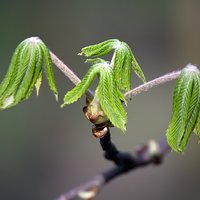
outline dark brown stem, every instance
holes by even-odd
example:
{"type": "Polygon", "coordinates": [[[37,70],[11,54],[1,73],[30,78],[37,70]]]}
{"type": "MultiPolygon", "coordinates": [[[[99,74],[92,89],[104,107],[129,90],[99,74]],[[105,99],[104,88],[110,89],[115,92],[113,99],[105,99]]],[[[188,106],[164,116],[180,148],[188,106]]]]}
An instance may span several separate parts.
{"type": "MultiPolygon", "coordinates": [[[[134,154],[127,152],[120,152],[112,142],[110,132],[107,128],[107,133],[100,139],[100,143],[102,148],[104,152],[104,156],[106,159],[111,161],[115,164],[113,168],[109,169],[94,177],[90,180],[77,187],[74,188],[65,194],[61,195],[57,200],[72,200],[78,197],[82,199],[92,200],[96,195],[101,188],[107,183],[115,178],[132,170],[153,164],[157,165],[162,163],[164,156],[169,152],[170,148],[167,144],[166,139],[157,142],[153,140],[144,145],[140,145],[136,147],[134,154]]],[[[148,90],[153,87],[173,80],[178,78],[181,72],[182,71],[177,71],[165,75],[148,82],[124,94],[127,99],[140,93],[148,90]]],[[[72,82],[76,85],[81,81],[72,70],[67,67],[56,55],[51,52],[50,53],[53,62],[72,82]]],[[[93,99],[94,95],[92,91],[88,90],[86,94],[88,99],[93,99]]]]}
{"type": "Polygon", "coordinates": [[[135,149],[135,154],[120,152],[111,141],[111,136],[108,128],[108,133],[104,137],[100,139],[101,146],[104,151],[105,158],[115,163],[115,165],[113,168],[109,169],[94,177],[90,180],[84,183],[78,187],[72,189],[67,193],[60,196],[57,200],[72,200],[78,197],[82,199],[93,199],[101,188],[107,183],[111,181],[117,177],[130,171],[152,164],[156,165],[161,164],[164,157],[171,150],[167,143],[165,139],[161,140],[162,141],[157,142],[153,140],[144,145],[138,145],[135,149]]]}

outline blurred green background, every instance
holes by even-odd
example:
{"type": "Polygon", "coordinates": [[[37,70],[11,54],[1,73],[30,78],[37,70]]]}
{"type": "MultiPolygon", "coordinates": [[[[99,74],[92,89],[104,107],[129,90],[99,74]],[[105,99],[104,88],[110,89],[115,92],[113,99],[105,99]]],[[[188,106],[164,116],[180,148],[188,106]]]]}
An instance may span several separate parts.
{"type": "MultiPolygon", "coordinates": [[[[150,1],[140,0],[103,0],[99,1],[91,0],[60,0],[54,1],[0,0],[0,81],[7,70],[11,56],[16,46],[27,37],[38,36],[46,43],[49,48],[82,78],[89,66],[84,63],[84,58],[76,55],[82,47],[111,38],[117,38],[127,42],[131,47],[148,80],[152,79],[171,71],[184,67],[187,63],[200,64],[200,1],[192,0],[154,0],[150,1]]],[[[0,112],[0,200],[47,200],[54,199],[62,193],[83,182],[100,172],[113,165],[104,159],[98,140],[91,135],[91,125],[82,114],[82,108],[85,102],[84,98],[75,104],[60,109],[64,94],[74,86],[59,70],[55,68],[56,78],[60,94],[59,103],[56,102],[48,87],[45,78],[39,97],[32,95],[30,99],[13,108],[0,112]]],[[[152,166],[138,170],[117,179],[105,187],[97,197],[96,200],[132,199],[143,200],[148,199],[161,200],[189,200],[199,200],[200,168],[200,148],[196,137],[192,135],[186,152],[182,156],[171,152],[162,166],[156,167],[152,166]]],[[[125,135],[115,128],[111,129],[113,140],[121,150],[133,151],[135,144],[144,143],[152,138],[159,139],[164,137],[171,113],[172,95],[174,83],[168,83],[136,97],[129,104],[128,109],[129,121],[125,135]]],[[[134,87],[141,83],[133,74],[133,83],[134,87]]]]}

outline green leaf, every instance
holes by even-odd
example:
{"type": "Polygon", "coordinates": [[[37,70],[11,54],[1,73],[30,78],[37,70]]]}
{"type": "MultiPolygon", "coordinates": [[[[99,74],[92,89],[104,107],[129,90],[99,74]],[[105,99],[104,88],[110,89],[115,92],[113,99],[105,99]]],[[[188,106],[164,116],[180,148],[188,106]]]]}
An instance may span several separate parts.
{"type": "Polygon", "coordinates": [[[12,57],[10,65],[8,71],[0,85],[0,109],[4,109],[13,106],[26,99],[30,96],[36,83],[36,89],[38,93],[41,82],[42,72],[42,65],[44,60],[45,64],[46,72],[50,87],[54,92],[57,96],[57,89],[56,89],[54,77],[52,69],[52,62],[50,56],[49,51],[45,45],[40,39],[36,37],[32,37],[25,40],[19,44],[14,53],[12,57]]]}
{"type": "Polygon", "coordinates": [[[105,63],[106,61],[100,58],[94,58],[90,59],[86,59],[85,63],[97,64],[100,63],[105,63]]]}
{"type": "Polygon", "coordinates": [[[129,46],[124,42],[119,42],[119,43],[116,47],[112,60],[112,64],[114,69],[114,76],[118,87],[126,92],[130,90],[131,84],[131,70],[133,67],[134,72],[137,74],[140,79],[145,82],[145,78],[143,73],[132,52],[129,46]]]}
{"type": "Polygon", "coordinates": [[[45,69],[46,75],[48,82],[50,88],[54,94],[56,98],[57,101],[58,99],[58,93],[55,81],[54,75],[52,62],[51,57],[49,51],[49,50],[44,43],[41,43],[40,46],[43,52],[44,61],[45,65],[45,69]]]}
{"type": "Polygon", "coordinates": [[[122,104],[122,102],[126,102],[124,95],[121,92],[118,88],[114,79],[112,67],[108,63],[101,59],[92,59],[94,60],[89,60],[90,62],[95,63],[95,64],[91,66],[89,70],[84,77],[81,82],[65,95],[64,100],[62,107],[68,104],[72,103],[76,101],[84,94],[91,84],[94,79],[95,76],[97,75],[99,79],[99,83],[95,91],[95,95],[93,100],[91,103],[92,106],[94,100],[95,101],[99,101],[101,108],[112,124],[123,131],[124,131],[126,130],[125,126],[127,122],[127,115],[122,104]]]}
{"type": "Polygon", "coordinates": [[[64,103],[60,106],[63,107],[67,104],[70,104],[78,100],[87,90],[91,84],[94,79],[95,75],[99,72],[102,66],[102,63],[97,63],[90,67],[89,71],[88,71],[79,84],[76,85],[71,91],[67,92],[67,93],[64,98],[64,103]]]}
{"type": "Polygon", "coordinates": [[[83,48],[80,55],[84,55],[87,57],[95,57],[94,59],[87,59],[86,62],[90,62],[95,65],[96,64],[100,64],[99,67],[100,67],[96,72],[92,67],[83,79],[74,89],[67,93],[64,99],[64,103],[62,106],[66,104],[72,103],[78,100],[86,91],[93,80],[95,75],[98,74],[99,76],[99,83],[95,92],[95,100],[98,99],[103,110],[113,125],[119,128],[124,131],[127,120],[127,115],[122,104],[123,102],[127,103],[123,95],[120,90],[126,91],[130,90],[131,84],[131,70],[132,68],[139,77],[145,82],[145,77],[132,52],[130,48],[127,44],[116,39],[112,39],[104,42],[86,47],[83,48]],[[103,68],[105,61],[97,57],[102,56],[111,52],[113,50],[115,50],[110,65],[109,62],[103,68]]]}
{"type": "MultiPolygon", "coordinates": [[[[123,70],[124,60],[126,56],[124,53],[123,49],[121,48],[117,48],[114,53],[113,58],[113,63],[111,62],[113,65],[113,67],[114,77],[117,84],[120,89],[124,89],[126,86],[123,85],[122,76],[123,78],[123,70]]],[[[130,84],[130,83],[131,82],[127,83],[130,84]]]]}
{"type": "Polygon", "coordinates": [[[26,95],[26,98],[28,98],[31,94],[35,86],[36,88],[36,95],[39,95],[39,90],[41,85],[42,77],[42,72],[43,56],[42,49],[38,46],[37,45],[38,50],[36,56],[36,62],[34,74],[32,81],[32,82],[26,95]]]}
{"type": "MultiPolygon", "coordinates": [[[[32,43],[30,43],[29,47],[29,51],[30,51],[28,55],[27,54],[27,59],[24,65],[25,66],[23,70],[23,78],[21,80],[17,90],[15,94],[15,102],[16,104],[25,99],[26,99],[27,95],[27,91],[28,92],[31,85],[33,76],[34,76],[35,71],[36,59],[37,61],[38,48],[35,48],[34,44],[32,43]]],[[[19,68],[22,69],[22,68],[23,67],[19,68]]]]}
{"type": "Polygon", "coordinates": [[[130,90],[131,86],[131,74],[132,64],[132,60],[130,55],[127,51],[125,55],[122,71],[123,70],[121,75],[122,77],[122,82],[121,89],[125,91],[126,92],[130,90]]]}
{"type": "Polygon", "coordinates": [[[194,132],[199,138],[200,136],[200,111],[198,115],[198,116],[195,127],[194,132]]]}
{"type": "MultiPolygon", "coordinates": [[[[9,66],[9,67],[8,71],[0,85],[0,99],[1,99],[8,93],[8,89],[12,91],[15,88],[11,89],[11,85],[13,87],[17,87],[18,85],[12,83],[19,79],[19,77],[17,77],[17,75],[21,77],[21,74],[19,73],[17,73],[20,67],[21,57],[24,58],[24,51],[28,50],[27,49],[27,44],[24,43],[26,42],[23,42],[19,44],[19,45],[16,49],[12,57],[11,62],[9,66]]],[[[19,82],[18,80],[17,83],[19,82]]]]}
{"type": "Polygon", "coordinates": [[[173,150],[177,152],[181,152],[185,150],[188,140],[195,126],[197,119],[200,107],[200,84],[199,71],[196,67],[192,65],[188,65],[182,72],[179,78],[176,83],[174,91],[173,102],[172,117],[167,130],[167,139],[168,143],[173,150]]]}
{"type": "Polygon", "coordinates": [[[111,52],[119,42],[119,40],[115,39],[111,39],[107,40],[103,42],[96,44],[85,47],[81,49],[81,53],[78,54],[81,55],[85,55],[87,57],[91,57],[89,56],[96,57],[97,57],[105,55],[111,52]]]}
{"type": "Polygon", "coordinates": [[[15,79],[14,78],[16,75],[15,71],[18,66],[17,65],[17,64],[21,58],[21,56],[19,56],[22,50],[23,52],[26,47],[27,49],[27,41],[25,40],[19,44],[15,50],[15,52],[14,52],[8,69],[7,73],[4,78],[0,85],[0,96],[1,96],[3,92],[7,89],[7,87],[10,83],[11,82],[15,79]]]}
{"type": "Polygon", "coordinates": [[[123,95],[118,89],[114,80],[113,71],[111,67],[106,67],[108,68],[103,68],[100,72],[99,83],[97,88],[95,92],[95,94],[98,98],[101,106],[103,110],[107,116],[114,126],[124,131],[126,130],[127,116],[126,111],[125,111],[121,101],[123,95]]]}
{"type": "Polygon", "coordinates": [[[14,54],[14,63],[12,59],[11,63],[10,68],[0,86],[0,91],[4,91],[1,93],[0,102],[0,109],[4,109],[15,105],[26,98],[26,94],[29,89],[30,85],[32,81],[32,77],[34,73],[36,58],[37,51],[34,47],[35,41],[36,43],[36,38],[31,38],[23,41],[17,48],[14,54]]]}
{"type": "Polygon", "coordinates": [[[0,98],[0,102],[1,102],[5,99],[14,94],[17,89],[18,88],[21,81],[23,77],[24,73],[24,67],[27,63],[28,59],[28,51],[25,50],[27,50],[25,47],[24,59],[22,63],[21,60],[19,62],[15,68],[15,70],[6,89],[3,94],[2,94],[0,98]],[[20,67],[21,66],[23,67],[20,67]]]}
{"type": "Polygon", "coordinates": [[[129,53],[132,60],[132,67],[137,76],[144,82],[146,82],[146,79],[143,72],[138,63],[129,46],[127,45],[129,44],[124,43],[125,46],[126,44],[128,51],[129,49],[129,53]]]}
{"type": "Polygon", "coordinates": [[[100,43],[82,48],[81,53],[78,55],[86,55],[84,56],[89,57],[91,56],[96,57],[105,55],[109,53],[113,50],[115,50],[111,61],[111,65],[113,66],[114,74],[115,79],[117,83],[117,87],[122,90],[126,91],[130,90],[131,84],[131,68],[132,68],[139,78],[144,82],[145,82],[145,77],[143,73],[130,48],[125,42],[122,42],[117,39],[111,39],[100,43]]]}
{"type": "MultiPolygon", "coordinates": [[[[199,138],[200,136],[200,107],[199,110],[198,117],[197,118],[195,127],[194,132],[199,138]]],[[[199,74],[199,78],[200,80],[200,76],[199,74]]]]}

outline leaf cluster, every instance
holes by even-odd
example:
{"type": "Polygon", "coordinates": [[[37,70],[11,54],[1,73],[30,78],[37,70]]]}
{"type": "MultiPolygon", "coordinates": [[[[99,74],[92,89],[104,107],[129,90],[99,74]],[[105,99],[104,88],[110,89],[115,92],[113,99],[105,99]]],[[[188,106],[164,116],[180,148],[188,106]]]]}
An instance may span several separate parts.
{"type": "MultiPolygon", "coordinates": [[[[142,81],[145,82],[145,77],[130,48],[126,43],[114,38],[103,42],[82,48],[80,55],[91,57],[85,61],[92,65],[79,84],[66,94],[62,106],[73,103],[79,99],[89,88],[96,76],[98,79],[98,84],[95,91],[94,98],[90,100],[86,115],[91,122],[97,125],[103,124],[107,126],[113,125],[123,131],[126,131],[127,114],[124,108],[123,103],[127,104],[126,100],[122,92],[127,92],[131,87],[131,71],[133,70],[142,81]],[[111,61],[104,60],[100,57],[110,53],[113,52],[111,61]]],[[[18,45],[13,55],[7,72],[3,80],[0,85],[0,110],[11,107],[28,98],[29,98],[35,86],[37,96],[39,91],[42,81],[42,68],[44,67],[49,86],[57,99],[58,93],[54,77],[51,58],[49,50],[43,42],[37,37],[33,37],[25,40],[18,45]]],[[[189,64],[182,71],[175,85],[173,97],[173,103],[172,116],[166,133],[167,137],[168,143],[174,151],[181,152],[185,150],[187,144],[192,131],[200,138],[200,71],[193,65],[189,64]]]]}
{"type": "Polygon", "coordinates": [[[42,77],[42,70],[43,62],[45,65],[45,70],[48,81],[50,88],[53,92],[57,99],[58,92],[56,87],[53,70],[52,65],[52,61],[50,57],[49,51],[45,44],[37,37],[33,37],[27,39],[20,43],[14,52],[7,73],[4,78],[0,85],[0,109],[3,109],[11,107],[28,98],[31,94],[34,88],[36,88],[37,95],[39,94],[39,90],[41,85],[42,77]]]}
{"type": "Polygon", "coordinates": [[[109,53],[114,50],[113,56],[111,62],[112,68],[113,66],[114,75],[117,85],[118,88],[125,91],[126,92],[130,90],[131,86],[131,69],[135,70],[134,71],[143,82],[145,82],[145,77],[143,73],[130,48],[125,42],[120,41],[117,39],[112,39],[104,41],[98,44],[92,45],[82,48],[81,53],[78,55],[84,55],[87,57],[97,57],[105,55],[109,53]]]}
{"type": "Polygon", "coordinates": [[[178,80],[177,81],[174,89],[173,102],[172,117],[167,130],[167,137],[168,143],[174,151],[179,152],[183,152],[185,149],[189,138],[193,130],[200,138],[200,72],[196,66],[190,64],[184,68],[178,80]]]}
{"type": "Polygon", "coordinates": [[[65,95],[64,99],[64,103],[62,106],[72,103],[78,100],[87,90],[96,76],[98,77],[99,81],[99,83],[95,91],[95,96],[91,104],[94,104],[98,98],[102,109],[107,116],[109,118],[113,125],[119,128],[124,131],[125,129],[125,125],[127,121],[127,116],[122,104],[122,101],[125,101],[124,97],[120,90],[117,88],[116,83],[114,79],[114,74],[112,68],[109,63],[101,59],[96,59],[92,61],[93,64],[80,83],[74,88],[65,95]]]}
{"type": "MultiPolygon", "coordinates": [[[[87,57],[92,57],[92,59],[88,59],[85,61],[92,63],[92,65],[80,83],[74,88],[65,95],[64,100],[64,104],[61,106],[72,103],[78,100],[87,90],[96,76],[98,77],[99,81],[98,85],[95,91],[95,95],[94,100],[90,103],[94,105],[94,101],[99,101],[101,108],[103,112],[114,126],[124,131],[127,130],[125,126],[127,122],[127,114],[122,104],[123,102],[127,103],[122,92],[130,90],[131,84],[131,68],[135,71],[138,76],[145,82],[145,77],[132,52],[130,48],[127,44],[116,39],[112,39],[93,45],[82,48],[80,55],[84,55],[87,57]],[[111,62],[99,58],[100,56],[104,56],[112,51],[114,51],[111,62]]],[[[97,115],[97,112],[92,114],[97,115]]],[[[94,109],[96,111],[100,109],[94,109]]]]}

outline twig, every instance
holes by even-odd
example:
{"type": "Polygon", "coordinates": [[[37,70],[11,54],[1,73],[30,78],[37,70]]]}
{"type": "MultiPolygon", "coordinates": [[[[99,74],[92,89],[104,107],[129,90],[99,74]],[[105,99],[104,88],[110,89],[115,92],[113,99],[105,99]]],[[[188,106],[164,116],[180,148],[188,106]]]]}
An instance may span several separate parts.
{"type": "MultiPolygon", "coordinates": [[[[125,98],[129,99],[134,96],[142,92],[150,90],[152,87],[168,82],[178,78],[181,72],[181,70],[173,72],[162,76],[150,81],[135,88],[125,93],[125,98]]],[[[50,53],[52,61],[55,65],[57,67],[74,83],[76,85],[81,81],[78,76],[59,59],[54,53],[50,51],[50,53]]],[[[94,96],[94,92],[90,90],[88,90],[86,94],[89,99],[93,99],[94,96]]]]}
{"type": "MultiPolygon", "coordinates": [[[[107,132],[104,137],[100,138],[100,143],[103,150],[105,158],[113,162],[114,162],[115,166],[113,168],[109,169],[94,177],[89,181],[71,190],[65,194],[60,196],[57,200],[72,200],[78,197],[83,199],[92,200],[96,195],[101,188],[107,183],[120,175],[121,175],[135,169],[152,164],[160,164],[165,155],[169,152],[170,149],[165,139],[159,142],[151,141],[147,144],[138,146],[135,151],[135,155],[128,153],[120,152],[112,142],[109,129],[107,127],[107,132]]],[[[124,94],[127,99],[132,97],[142,92],[147,91],[153,87],[173,80],[178,78],[181,72],[182,71],[177,71],[165,75],[150,81],[124,94]]],[[[76,86],[80,81],[80,80],[75,73],[70,70],[56,55],[51,52],[50,53],[53,63],[73,82],[76,86]]],[[[86,94],[91,100],[95,96],[89,89],[86,94]]]]}
{"type": "MultiPolygon", "coordinates": [[[[130,99],[131,99],[131,97],[135,96],[140,93],[150,90],[151,88],[164,83],[174,80],[178,78],[181,72],[181,70],[177,71],[175,71],[164,75],[141,85],[129,91],[124,94],[125,98],[130,99]]],[[[76,85],[81,81],[78,76],[59,59],[54,53],[50,51],[50,53],[52,61],[69,79],[76,85]]],[[[86,94],[89,99],[93,99],[94,95],[94,92],[90,90],[89,89],[86,93],[86,94]]]]}
{"type": "MultiPolygon", "coordinates": [[[[75,84],[76,85],[81,81],[77,75],[66,65],[52,52],[50,50],[50,54],[52,61],[55,65],[57,67],[71,80],[71,82],[75,84]]],[[[89,89],[86,93],[86,95],[89,99],[93,99],[94,95],[92,91],[90,90],[89,89]]]]}
{"type": "Polygon", "coordinates": [[[104,175],[103,177],[102,174],[101,174],[94,177],[90,180],[82,185],[79,186],[71,190],[65,194],[61,195],[57,200],[71,200],[81,196],[84,192],[87,193],[87,190],[91,198],[95,196],[96,194],[96,188],[101,188],[105,183],[104,175]]]}
{"type": "Polygon", "coordinates": [[[140,93],[146,91],[150,90],[153,87],[170,81],[174,80],[178,78],[181,72],[181,70],[173,72],[172,72],[168,74],[162,76],[150,81],[139,86],[129,91],[124,94],[127,99],[129,99],[134,96],[135,96],[140,93]]]}
{"type": "Polygon", "coordinates": [[[156,164],[156,165],[161,163],[164,157],[170,150],[170,148],[167,144],[165,139],[158,142],[153,141],[153,140],[144,145],[137,146],[135,150],[135,155],[118,151],[114,144],[112,143],[110,133],[108,129],[108,133],[104,137],[100,139],[101,146],[105,153],[104,154],[105,158],[114,162],[115,166],[94,177],[90,180],[75,188],[71,190],[65,194],[61,195],[57,200],[72,200],[78,197],[82,199],[93,199],[100,189],[107,183],[117,177],[132,170],[152,164],[156,164]]]}
{"type": "Polygon", "coordinates": [[[76,85],[81,81],[77,75],[69,68],[52,52],[50,52],[50,55],[53,63],[67,76],[72,82],[73,83],[76,85]]]}

